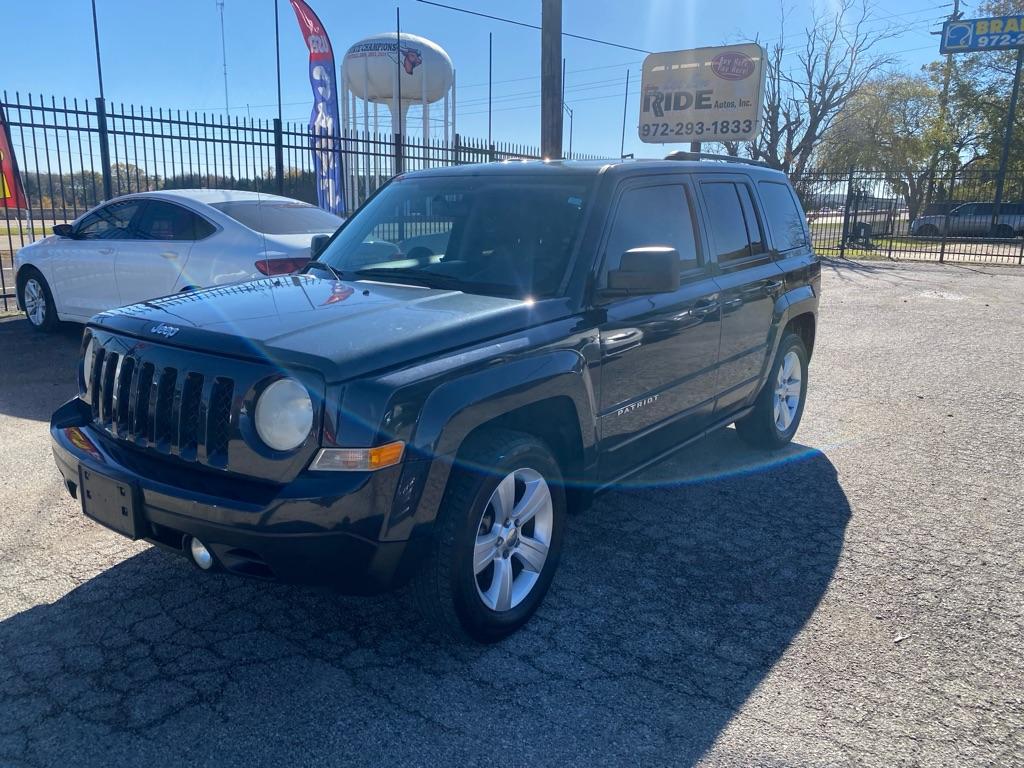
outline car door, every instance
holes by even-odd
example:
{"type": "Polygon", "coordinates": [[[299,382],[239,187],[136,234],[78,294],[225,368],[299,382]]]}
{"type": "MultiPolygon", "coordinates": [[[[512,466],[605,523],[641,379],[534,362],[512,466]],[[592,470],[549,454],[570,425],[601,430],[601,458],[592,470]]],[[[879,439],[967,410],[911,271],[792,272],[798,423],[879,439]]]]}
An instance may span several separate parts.
{"type": "Polygon", "coordinates": [[[693,188],[683,176],[635,179],[619,190],[603,246],[603,266],[597,281],[601,356],[599,384],[601,459],[601,475],[608,482],[646,463],[702,429],[709,422],[713,409],[720,326],[718,291],[704,253],[704,235],[696,212],[693,188]],[[634,247],[651,246],[673,246],[680,254],[681,279],[678,289],[668,293],[638,296],[609,296],[605,290],[608,270],[616,269],[624,252],[634,247]]]}
{"type": "Polygon", "coordinates": [[[951,212],[948,219],[948,234],[955,236],[966,236],[970,234],[975,221],[975,210],[977,206],[973,204],[966,204],[958,207],[951,212]]]}
{"type": "Polygon", "coordinates": [[[762,214],[758,209],[750,178],[744,175],[709,174],[701,177],[699,185],[718,264],[718,273],[715,280],[721,292],[722,326],[719,366],[717,414],[724,416],[755,396],[768,356],[775,301],[784,288],[782,272],[769,249],[762,214]]]}
{"type": "Polygon", "coordinates": [[[141,201],[137,199],[123,199],[101,206],[84,217],[75,227],[73,237],[62,240],[52,261],[55,286],[62,313],[82,319],[86,319],[97,313],[120,305],[121,301],[115,276],[115,264],[117,249],[131,234],[131,228],[141,208],[141,201]]]}
{"type": "Polygon", "coordinates": [[[178,289],[180,279],[187,265],[193,245],[199,235],[212,231],[212,226],[196,214],[182,206],[163,200],[150,199],[145,202],[134,229],[134,237],[119,244],[116,256],[116,276],[122,304],[132,304],[172,293],[178,289]]]}

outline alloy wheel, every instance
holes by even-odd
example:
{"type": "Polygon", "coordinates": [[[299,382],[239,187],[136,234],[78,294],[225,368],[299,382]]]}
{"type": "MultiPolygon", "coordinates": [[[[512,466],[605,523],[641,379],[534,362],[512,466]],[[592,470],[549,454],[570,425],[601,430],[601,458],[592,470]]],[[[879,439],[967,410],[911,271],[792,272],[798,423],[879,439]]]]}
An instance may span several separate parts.
{"type": "Polygon", "coordinates": [[[44,289],[40,282],[34,277],[28,279],[24,285],[23,294],[23,299],[25,307],[26,315],[31,323],[36,326],[42,326],[46,319],[47,307],[47,303],[44,289]]]}
{"type": "Polygon", "coordinates": [[[507,611],[520,604],[530,593],[538,581],[548,556],[554,524],[553,502],[548,484],[540,473],[530,468],[520,468],[506,475],[495,489],[482,512],[474,547],[473,567],[478,595],[487,607],[495,611],[507,611]]]}
{"type": "Polygon", "coordinates": [[[786,432],[795,419],[799,407],[802,388],[802,366],[799,356],[796,351],[790,350],[784,357],[778,372],[775,391],[774,406],[774,418],[776,428],[781,432],[786,432]]]}

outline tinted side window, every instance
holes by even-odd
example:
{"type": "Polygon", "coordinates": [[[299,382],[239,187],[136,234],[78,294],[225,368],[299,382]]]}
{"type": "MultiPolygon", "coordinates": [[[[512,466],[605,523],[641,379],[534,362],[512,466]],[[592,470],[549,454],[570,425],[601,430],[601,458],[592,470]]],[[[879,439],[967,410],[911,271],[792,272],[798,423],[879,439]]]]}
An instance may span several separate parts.
{"type": "Polygon", "coordinates": [[[787,185],[775,182],[759,182],[759,189],[769,227],[772,233],[774,244],[780,252],[807,245],[803,217],[795,198],[787,185]]]}
{"type": "Polygon", "coordinates": [[[756,212],[751,190],[747,184],[739,184],[737,188],[744,214],[748,239],[752,254],[758,254],[766,251],[765,239],[761,225],[756,212]]]}
{"type": "Polygon", "coordinates": [[[703,182],[702,188],[708,211],[711,228],[714,236],[719,262],[725,262],[746,257],[750,252],[745,220],[742,207],[735,184],[727,182],[703,182]]]}
{"type": "Polygon", "coordinates": [[[617,269],[623,253],[633,248],[648,246],[669,246],[675,248],[680,256],[682,271],[699,265],[699,259],[692,212],[684,187],[680,185],[665,185],[630,189],[624,192],[619,201],[605,251],[606,255],[602,278],[608,271],[617,269]]]}
{"type": "Polygon", "coordinates": [[[197,240],[201,225],[206,225],[204,232],[210,226],[195,214],[180,206],[163,201],[149,200],[137,226],[138,238],[145,239],[176,241],[197,240]]]}
{"type": "Polygon", "coordinates": [[[141,205],[141,201],[133,200],[110,203],[95,211],[84,219],[77,228],[76,235],[79,239],[95,240],[122,239],[130,238],[134,236],[130,229],[131,223],[141,205]]]}

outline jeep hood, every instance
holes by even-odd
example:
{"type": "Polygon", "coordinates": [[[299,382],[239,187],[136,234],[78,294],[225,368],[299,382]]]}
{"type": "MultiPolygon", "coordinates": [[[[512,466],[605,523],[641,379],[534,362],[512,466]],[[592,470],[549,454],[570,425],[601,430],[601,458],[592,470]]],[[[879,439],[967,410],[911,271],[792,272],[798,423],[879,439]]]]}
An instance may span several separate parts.
{"type": "Polygon", "coordinates": [[[424,358],[566,316],[568,303],[560,299],[533,302],[436,289],[362,281],[356,282],[329,280],[308,273],[263,279],[170,296],[106,312],[94,317],[90,325],[164,344],[250,359],[266,359],[281,367],[298,366],[318,368],[328,381],[339,381],[424,358]]]}

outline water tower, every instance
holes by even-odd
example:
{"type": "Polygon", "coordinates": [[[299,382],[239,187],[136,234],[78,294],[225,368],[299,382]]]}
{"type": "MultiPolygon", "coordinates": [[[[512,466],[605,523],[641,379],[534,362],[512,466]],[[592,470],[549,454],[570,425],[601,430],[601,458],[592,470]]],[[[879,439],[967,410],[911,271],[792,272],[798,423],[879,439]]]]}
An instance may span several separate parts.
{"type": "Polygon", "coordinates": [[[342,64],[343,110],[342,121],[347,131],[379,132],[378,105],[383,104],[388,108],[391,118],[391,131],[406,136],[406,118],[410,105],[421,105],[424,144],[430,136],[430,104],[443,100],[443,140],[447,144],[455,134],[455,110],[454,71],[450,57],[439,45],[420,36],[402,33],[399,41],[397,33],[392,32],[367,37],[351,46],[345,54],[342,64]]]}

